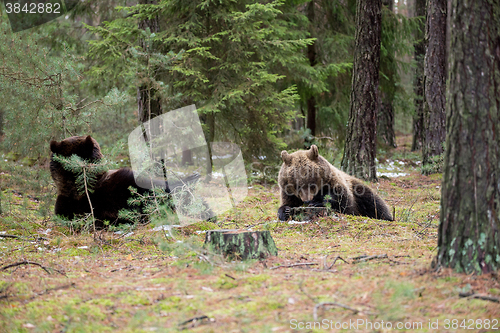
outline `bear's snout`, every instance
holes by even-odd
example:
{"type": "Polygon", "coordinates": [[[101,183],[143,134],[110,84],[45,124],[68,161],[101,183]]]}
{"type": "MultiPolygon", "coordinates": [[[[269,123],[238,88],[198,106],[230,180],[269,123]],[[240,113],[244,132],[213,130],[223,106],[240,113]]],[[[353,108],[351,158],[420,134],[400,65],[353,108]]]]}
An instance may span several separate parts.
{"type": "Polygon", "coordinates": [[[304,185],[299,188],[298,190],[300,198],[303,202],[311,201],[318,192],[318,186],[315,184],[307,184],[309,185],[304,185]]]}

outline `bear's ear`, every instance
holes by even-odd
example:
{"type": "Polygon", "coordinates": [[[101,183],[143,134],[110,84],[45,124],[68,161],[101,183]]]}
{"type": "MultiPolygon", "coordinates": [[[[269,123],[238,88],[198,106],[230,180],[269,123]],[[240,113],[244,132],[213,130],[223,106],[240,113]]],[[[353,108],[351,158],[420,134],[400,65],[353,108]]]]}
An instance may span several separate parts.
{"type": "Polygon", "coordinates": [[[91,136],[89,135],[88,135],[85,140],[85,145],[88,147],[92,146],[93,148],[93,141],[91,136]]]}
{"type": "Polygon", "coordinates": [[[289,155],[285,150],[281,152],[281,157],[284,163],[288,165],[291,163],[291,155],[289,155]]]}
{"type": "Polygon", "coordinates": [[[50,143],[50,148],[51,152],[56,153],[58,153],[60,145],[60,142],[54,141],[56,140],[51,140],[50,143]]]}
{"type": "Polygon", "coordinates": [[[311,160],[316,161],[318,158],[319,154],[318,149],[316,145],[312,145],[307,153],[308,158],[311,160]]]}
{"type": "Polygon", "coordinates": [[[91,156],[94,148],[94,143],[92,138],[89,134],[85,139],[83,146],[84,146],[85,152],[87,154],[90,156],[91,156]]]}

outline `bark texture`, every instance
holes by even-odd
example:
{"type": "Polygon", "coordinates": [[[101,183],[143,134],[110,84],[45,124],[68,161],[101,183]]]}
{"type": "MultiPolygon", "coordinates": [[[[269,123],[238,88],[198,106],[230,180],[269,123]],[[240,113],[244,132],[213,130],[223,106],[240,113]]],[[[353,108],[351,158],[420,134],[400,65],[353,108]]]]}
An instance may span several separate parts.
{"type": "MultiPolygon", "coordinates": [[[[414,54],[415,58],[416,66],[414,82],[415,104],[415,115],[413,121],[413,134],[412,151],[420,149],[422,145],[423,129],[424,124],[423,111],[424,89],[424,68],[425,46],[424,34],[425,28],[423,20],[415,34],[416,42],[414,46],[415,50],[414,54]]],[[[426,0],[415,0],[415,16],[422,17],[426,15],[426,0]]]]}
{"type": "Polygon", "coordinates": [[[277,249],[269,231],[257,231],[235,230],[211,230],[206,232],[205,243],[216,252],[220,253],[231,259],[262,259],[271,256],[277,256],[277,249]]]}
{"type": "Polygon", "coordinates": [[[381,30],[381,0],[361,0],[357,2],[354,64],[352,82],[351,98],[348,129],[342,163],[342,170],[354,176],[367,180],[376,181],[375,153],[377,116],[380,107],[379,96],[379,73],[381,30]]]}
{"type": "Polygon", "coordinates": [[[488,273],[500,269],[500,241],[499,228],[500,208],[499,204],[500,196],[500,115],[500,3],[483,0],[453,0],[451,6],[449,31],[451,46],[448,61],[449,65],[448,88],[446,107],[446,125],[447,133],[438,242],[438,253],[433,265],[437,267],[450,267],[460,272],[488,273]]]}
{"type": "MultiPolygon", "coordinates": [[[[307,123],[306,121],[307,128],[309,128],[312,136],[316,136],[316,99],[314,93],[307,99],[307,123]]],[[[308,45],[307,50],[307,54],[311,67],[315,66],[317,62],[317,56],[316,47],[315,43],[308,45]]],[[[315,1],[310,1],[307,6],[307,16],[311,26],[315,20],[315,9],[314,11],[315,1]]],[[[311,28],[312,33],[315,28],[311,28]]]]}
{"type": "Polygon", "coordinates": [[[446,118],[445,111],[446,95],[446,36],[447,14],[447,0],[428,0],[427,12],[426,29],[427,50],[424,63],[424,124],[422,152],[424,165],[431,163],[431,157],[439,155],[443,152],[443,146],[446,136],[445,122],[446,118]]]}
{"type": "Polygon", "coordinates": [[[378,134],[379,140],[382,141],[384,145],[395,148],[396,144],[394,126],[394,115],[393,98],[390,97],[391,93],[381,91],[381,105],[379,114],[377,118],[378,134]]]}
{"type": "MultiPolygon", "coordinates": [[[[380,71],[385,74],[385,80],[383,75],[380,83],[381,89],[380,93],[381,101],[381,106],[377,118],[377,135],[380,142],[390,147],[396,147],[396,143],[394,127],[394,110],[393,103],[395,95],[396,86],[395,85],[396,66],[395,61],[395,55],[391,48],[386,46],[388,53],[385,57],[386,57],[385,61],[381,61],[380,71]]],[[[394,0],[382,0],[382,5],[387,7],[388,10],[392,12],[393,8],[394,0]]]]}
{"type": "MultiPolygon", "coordinates": [[[[138,120],[142,123],[147,121],[163,113],[161,101],[160,97],[156,96],[156,90],[152,88],[150,82],[146,82],[139,86],[137,92],[138,114],[138,120]]],[[[150,33],[157,33],[160,31],[159,24],[159,19],[157,16],[153,18],[141,20],[139,23],[139,28],[145,30],[149,27],[150,33]]],[[[156,4],[157,0],[140,0],[139,4],[156,4]]],[[[151,52],[154,50],[147,50],[148,46],[142,39],[140,42],[143,49],[147,52],[151,52]]],[[[145,77],[145,81],[149,81],[149,79],[145,77]]]]}

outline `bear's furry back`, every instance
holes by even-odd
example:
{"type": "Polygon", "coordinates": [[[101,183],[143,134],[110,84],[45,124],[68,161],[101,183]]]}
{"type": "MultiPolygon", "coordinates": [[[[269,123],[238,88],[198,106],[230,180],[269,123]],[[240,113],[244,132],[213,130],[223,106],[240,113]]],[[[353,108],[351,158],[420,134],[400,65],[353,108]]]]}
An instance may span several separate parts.
{"type": "MultiPolygon", "coordinates": [[[[65,170],[61,164],[53,159],[53,154],[57,154],[61,156],[68,157],[74,154],[88,161],[97,162],[103,158],[98,142],[90,136],[74,136],[60,141],[51,141],[50,146],[52,153],[50,165],[51,175],[55,183],[57,190],[57,197],[55,207],[55,214],[71,219],[78,215],[92,212],[85,193],[79,193],[76,187],[75,180],[75,176],[72,172],[65,170]]],[[[145,191],[136,186],[133,172],[128,168],[122,168],[117,170],[112,170],[98,174],[96,177],[96,182],[92,193],[89,193],[94,215],[98,223],[97,225],[102,227],[102,221],[108,221],[114,223],[131,222],[118,219],[118,211],[129,206],[127,202],[131,195],[129,188],[131,186],[136,188],[140,193],[145,191]]]]}
{"type": "Polygon", "coordinates": [[[278,215],[281,220],[287,220],[287,212],[291,208],[301,206],[305,204],[309,206],[323,206],[328,202],[334,210],[342,213],[365,216],[392,221],[393,219],[388,206],[381,198],[360,180],[336,168],[319,154],[317,146],[313,145],[309,150],[300,150],[290,154],[283,150],[281,156],[283,161],[278,178],[281,195],[281,205],[278,211],[278,215]]]}

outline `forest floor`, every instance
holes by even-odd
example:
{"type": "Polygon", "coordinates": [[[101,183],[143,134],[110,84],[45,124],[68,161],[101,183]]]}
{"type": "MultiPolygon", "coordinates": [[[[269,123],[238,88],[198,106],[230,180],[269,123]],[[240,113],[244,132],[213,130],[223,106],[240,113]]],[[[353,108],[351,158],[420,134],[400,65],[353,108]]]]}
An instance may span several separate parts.
{"type": "Polygon", "coordinates": [[[372,185],[396,212],[396,221],[390,222],[344,215],[319,218],[303,225],[275,221],[279,198],[276,186],[252,185],[246,199],[234,210],[219,217],[217,224],[205,222],[175,229],[172,235],[151,225],[144,225],[126,233],[107,231],[77,233],[55,224],[51,218],[42,218],[37,212],[40,201],[18,191],[7,182],[9,172],[1,172],[3,213],[0,217],[0,332],[178,332],[289,332],[358,331],[362,332],[491,331],[500,330],[500,305],[494,302],[500,297],[499,275],[464,275],[445,269],[433,271],[430,263],[436,254],[441,175],[422,176],[419,171],[417,154],[409,153],[407,142],[401,144],[383,159],[387,170],[401,174],[380,178],[379,183],[372,185]],[[204,230],[222,227],[270,230],[278,249],[278,256],[259,261],[228,261],[203,249],[204,230]],[[462,292],[473,296],[459,297],[462,292]]]}

